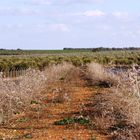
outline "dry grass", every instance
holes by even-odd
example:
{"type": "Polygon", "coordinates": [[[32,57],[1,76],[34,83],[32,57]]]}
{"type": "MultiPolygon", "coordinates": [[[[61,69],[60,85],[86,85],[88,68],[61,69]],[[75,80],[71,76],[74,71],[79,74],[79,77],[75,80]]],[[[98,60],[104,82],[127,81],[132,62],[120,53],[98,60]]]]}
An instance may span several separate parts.
{"type": "Polygon", "coordinates": [[[29,70],[26,75],[17,79],[3,79],[1,76],[0,81],[0,97],[1,95],[0,101],[1,117],[0,115],[1,120],[0,123],[2,123],[2,122],[10,119],[14,114],[19,113],[19,111],[28,106],[32,100],[36,97],[36,93],[40,93],[45,87],[45,86],[47,79],[44,74],[44,73],[37,70],[29,70]]]}
{"type": "Polygon", "coordinates": [[[65,79],[69,71],[74,68],[74,66],[70,64],[66,63],[62,63],[64,64],[54,65],[49,67],[44,70],[46,71],[44,71],[47,77],[47,81],[49,83],[47,84],[52,83],[62,80],[66,80],[65,79]]]}
{"type": "MultiPolygon", "coordinates": [[[[90,106],[94,107],[94,109],[93,110],[85,111],[86,115],[88,115],[92,118],[95,125],[100,131],[104,133],[111,134],[113,140],[139,140],[140,138],[140,93],[139,95],[140,87],[140,82],[139,71],[134,68],[126,73],[122,73],[118,78],[118,83],[115,87],[111,88],[111,93],[103,94],[99,94],[95,95],[92,102],[90,106]]],[[[109,81],[113,80],[114,83],[114,79],[110,78],[109,74],[106,74],[104,70],[98,64],[96,65],[91,64],[89,65],[90,71],[93,75],[94,76],[91,76],[92,80],[96,82],[96,83],[102,81],[109,81]],[[95,66],[99,68],[98,70],[95,70],[95,66]]]]}
{"type": "Polygon", "coordinates": [[[79,68],[76,67],[71,64],[67,63],[63,63],[63,64],[56,65],[46,68],[45,72],[47,76],[47,80],[48,84],[54,83],[58,81],[60,82],[60,81],[64,82],[68,84],[74,84],[74,85],[79,83],[80,80],[79,79],[80,72],[79,68]]]}
{"type": "Polygon", "coordinates": [[[52,67],[46,69],[45,71],[48,76],[47,85],[49,85],[51,86],[46,89],[48,90],[48,88],[51,89],[52,84],[53,85],[53,89],[48,93],[51,93],[51,95],[47,95],[50,97],[51,96],[50,102],[57,103],[62,103],[66,102],[71,101],[71,91],[73,86],[80,86],[82,83],[80,77],[81,72],[79,68],[67,63],[63,63],[65,64],[55,65],[52,67]]]}
{"type": "Polygon", "coordinates": [[[101,65],[97,63],[91,62],[93,63],[88,64],[87,67],[87,71],[86,76],[90,79],[90,83],[88,84],[92,85],[96,85],[102,87],[112,87],[114,85],[118,84],[118,76],[117,78],[114,74],[108,73],[106,69],[101,65]]]}
{"type": "MultiPolygon", "coordinates": [[[[25,76],[18,77],[17,79],[6,79],[2,78],[2,75],[0,78],[0,103],[0,124],[5,123],[12,118],[13,115],[19,113],[31,104],[31,101],[39,101],[41,98],[40,93],[46,90],[48,85],[51,83],[54,83],[61,80],[68,80],[72,75],[70,75],[68,76],[68,72],[72,70],[73,69],[74,71],[74,67],[73,65],[64,63],[66,64],[55,65],[48,68],[45,71],[33,70],[32,69],[28,70],[25,76]],[[68,77],[70,77],[69,78],[65,78],[68,77]]],[[[65,92],[65,94],[61,94],[61,92],[58,92],[58,93],[55,98],[57,99],[54,99],[60,102],[63,102],[63,100],[66,100],[67,96],[65,92]]]]}

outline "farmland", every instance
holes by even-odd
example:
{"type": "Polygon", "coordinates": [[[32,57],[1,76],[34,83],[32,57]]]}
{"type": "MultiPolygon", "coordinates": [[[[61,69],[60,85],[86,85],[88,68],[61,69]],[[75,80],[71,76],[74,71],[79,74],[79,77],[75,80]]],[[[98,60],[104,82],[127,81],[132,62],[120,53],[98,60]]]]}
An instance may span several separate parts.
{"type": "Polygon", "coordinates": [[[55,64],[59,64],[63,62],[68,62],[73,64],[76,66],[84,65],[85,64],[93,61],[104,65],[128,65],[128,66],[133,64],[134,63],[139,65],[140,63],[140,51],[138,50],[114,51],[105,51],[93,52],[90,50],[30,50],[26,51],[22,50],[23,51],[17,50],[4,50],[0,51],[0,70],[4,70],[9,69],[9,70],[14,69],[20,69],[35,68],[42,69],[49,65],[55,64]]]}
{"type": "Polygon", "coordinates": [[[6,72],[25,70],[22,74],[18,73],[18,75],[13,74],[13,77],[7,76],[4,77],[1,73],[0,80],[0,95],[1,99],[0,106],[0,139],[12,139],[55,140],[103,140],[140,140],[140,121],[139,117],[140,113],[140,82],[139,78],[140,50],[122,50],[112,51],[114,50],[93,52],[90,50],[49,50],[51,51],[43,50],[1,50],[0,55],[0,68],[1,72],[6,72]],[[122,67],[126,67],[125,71],[121,70],[122,67]],[[115,67],[115,72],[110,70],[115,67]],[[120,71],[118,73],[117,69],[118,67],[120,71]]]}

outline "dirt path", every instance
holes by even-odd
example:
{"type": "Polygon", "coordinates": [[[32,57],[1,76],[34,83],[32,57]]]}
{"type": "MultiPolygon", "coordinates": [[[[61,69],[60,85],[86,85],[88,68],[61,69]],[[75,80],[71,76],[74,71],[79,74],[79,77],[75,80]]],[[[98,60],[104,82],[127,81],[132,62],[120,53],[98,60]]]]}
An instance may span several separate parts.
{"type": "Polygon", "coordinates": [[[18,115],[15,115],[14,119],[11,120],[9,125],[4,128],[0,128],[0,138],[6,138],[6,140],[24,139],[41,140],[107,140],[107,137],[98,133],[90,123],[85,124],[75,123],[68,124],[62,125],[54,125],[54,122],[68,118],[75,118],[82,117],[84,116],[80,116],[83,108],[85,104],[86,104],[90,101],[89,100],[94,93],[97,93],[97,90],[89,87],[85,86],[85,82],[83,80],[79,80],[77,84],[74,83],[68,84],[64,82],[58,82],[52,85],[49,85],[46,90],[39,96],[42,96],[42,100],[39,102],[33,101],[33,102],[29,108],[24,112],[18,115]]]}

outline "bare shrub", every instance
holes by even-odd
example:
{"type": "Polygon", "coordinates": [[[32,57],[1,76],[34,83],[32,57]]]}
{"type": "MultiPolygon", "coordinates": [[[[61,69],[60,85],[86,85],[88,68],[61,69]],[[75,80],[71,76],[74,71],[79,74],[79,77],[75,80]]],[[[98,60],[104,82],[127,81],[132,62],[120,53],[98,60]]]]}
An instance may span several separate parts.
{"type": "Polygon", "coordinates": [[[48,85],[49,83],[53,83],[61,80],[65,80],[66,77],[69,72],[70,71],[75,68],[72,64],[66,63],[62,63],[62,64],[50,66],[51,67],[46,68],[46,70],[44,71],[47,77],[47,81],[48,85]]]}
{"type": "Polygon", "coordinates": [[[103,94],[99,94],[95,95],[91,105],[95,107],[93,108],[95,109],[88,111],[83,112],[85,113],[91,117],[97,128],[103,131],[112,135],[112,139],[115,140],[125,140],[123,139],[132,140],[139,140],[140,138],[140,99],[139,95],[140,85],[140,77],[139,73],[136,69],[132,69],[126,73],[122,73],[120,77],[117,79],[119,79],[117,87],[113,88],[112,88],[110,93],[103,94]]]}
{"type": "Polygon", "coordinates": [[[33,98],[35,98],[37,92],[38,93],[39,93],[44,89],[45,85],[47,79],[43,73],[37,70],[29,70],[26,75],[17,79],[3,79],[1,76],[0,81],[0,100],[0,104],[1,112],[3,120],[7,120],[10,119],[13,114],[18,112],[19,110],[25,106],[28,106],[33,98]]]}
{"type": "Polygon", "coordinates": [[[118,82],[118,81],[117,77],[113,74],[107,72],[103,66],[97,63],[91,62],[93,63],[88,64],[87,67],[87,77],[89,77],[90,81],[90,83],[88,84],[93,85],[97,85],[103,87],[110,87],[117,84],[118,82]]]}
{"type": "Polygon", "coordinates": [[[92,119],[94,124],[96,127],[96,129],[105,134],[107,134],[111,135],[113,140],[125,140],[123,139],[132,140],[139,140],[140,138],[140,132],[139,117],[140,113],[139,106],[140,103],[137,105],[138,102],[134,102],[137,101],[132,99],[134,98],[129,99],[128,100],[126,96],[119,95],[116,93],[109,93],[105,94],[99,94],[95,95],[91,105],[94,108],[91,110],[87,110],[83,111],[84,115],[88,116],[92,119]],[[130,104],[130,100],[132,100],[131,102],[130,104]]]}
{"type": "MultiPolygon", "coordinates": [[[[54,86],[55,84],[55,89],[53,85],[53,89],[50,91],[51,95],[52,98],[49,101],[56,103],[61,103],[72,100],[71,99],[71,93],[68,91],[71,91],[71,88],[79,85],[82,84],[80,77],[80,70],[79,68],[72,65],[73,64],[66,63],[62,63],[64,64],[55,65],[46,69],[45,72],[47,76],[47,85],[51,85],[50,86],[49,90],[50,89],[52,88],[52,82],[54,86]]],[[[49,98],[51,97],[48,94],[49,98]]]]}
{"type": "Polygon", "coordinates": [[[65,78],[64,82],[72,84],[70,85],[73,86],[71,85],[77,86],[82,84],[81,81],[80,77],[81,78],[80,76],[81,72],[79,68],[74,66],[67,72],[67,74],[65,78]]]}
{"type": "Polygon", "coordinates": [[[124,93],[128,92],[126,93],[130,95],[128,96],[132,96],[135,97],[140,98],[140,70],[135,68],[133,65],[132,69],[128,70],[127,72],[122,74],[122,76],[120,84],[118,85],[119,89],[122,89],[120,90],[124,92],[122,93],[124,93]]]}
{"type": "MultiPolygon", "coordinates": [[[[46,70],[42,71],[31,69],[29,69],[26,73],[26,75],[19,77],[15,79],[6,78],[6,79],[2,77],[2,74],[0,77],[0,120],[0,124],[7,121],[7,120],[11,119],[13,115],[20,112],[31,104],[31,101],[37,101],[41,100],[40,92],[41,94],[41,92],[46,90],[48,85],[48,84],[58,82],[56,81],[64,80],[68,79],[66,78],[68,74],[74,67],[73,65],[64,63],[65,64],[61,64],[48,67],[46,70]]],[[[57,100],[57,102],[62,102],[66,100],[67,100],[67,93],[63,92],[59,91],[55,97],[55,100],[57,100]]]]}

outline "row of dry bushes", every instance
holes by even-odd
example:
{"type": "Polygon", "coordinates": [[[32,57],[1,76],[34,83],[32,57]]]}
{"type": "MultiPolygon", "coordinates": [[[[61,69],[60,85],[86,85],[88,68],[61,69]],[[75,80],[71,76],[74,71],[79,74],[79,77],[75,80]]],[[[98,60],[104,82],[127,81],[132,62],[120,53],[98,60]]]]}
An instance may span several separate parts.
{"type": "Polygon", "coordinates": [[[65,77],[68,76],[69,71],[73,72],[74,67],[73,65],[64,63],[64,64],[55,65],[47,68],[45,69],[47,70],[43,71],[35,70],[31,69],[27,71],[25,76],[23,76],[16,78],[13,79],[7,78],[6,79],[1,76],[0,79],[0,124],[5,123],[11,119],[14,114],[20,113],[24,110],[30,105],[32,101],[37,101],[41,100],[41,98],[40,93],[45,91],[46,90],[48,85],[52,83],[54,83],[60,80],[65,80],[65,77]]]}
{"type": "Polygon", "coordinates": [[[93,98],[91,103],[87,105],[88,107],[93,109],[83,111],[84,115],[88,115],[93,121],[94,126],[95,125],[96,129],[100,130],[102,133],[111,135],[111,139],[116,140],[140,140],[140,79],[139,70],[134,67],[126,72],[120,73],[117,75],[111,74],[113,73],[108,73],[106,69],[102,66],[98,64],[94,63],[92,63],[88,65],[88,75],[86,76],[90,77],[90,83],[97,86],[110,89],[108,93],[100,94],[102,93],[97,93],[93,98]]]}

